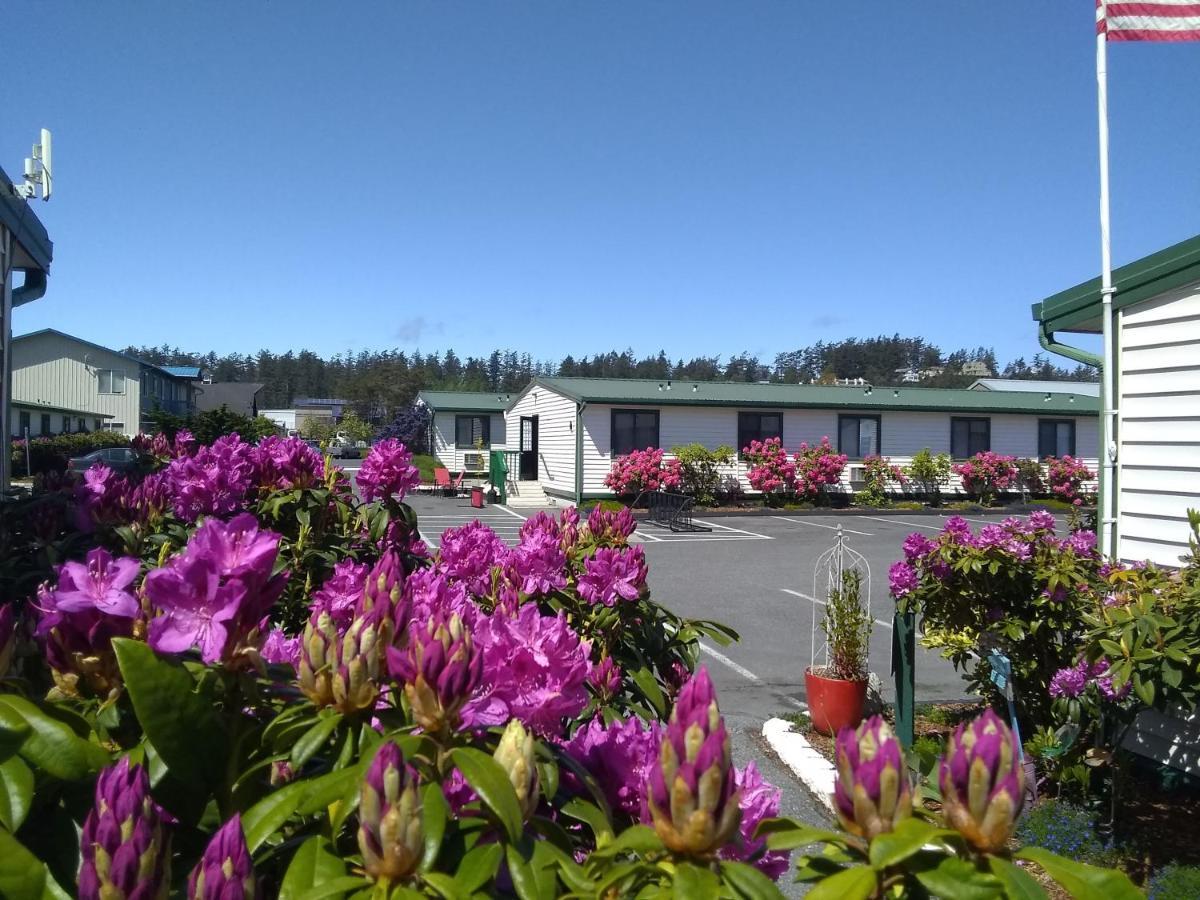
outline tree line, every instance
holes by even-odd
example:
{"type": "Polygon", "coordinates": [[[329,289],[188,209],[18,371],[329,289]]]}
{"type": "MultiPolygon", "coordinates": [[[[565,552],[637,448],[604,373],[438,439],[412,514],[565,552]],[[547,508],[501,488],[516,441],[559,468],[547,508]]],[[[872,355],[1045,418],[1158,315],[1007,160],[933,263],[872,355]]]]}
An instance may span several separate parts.
{"type": "Polygon", "coordinates": [[[264,386],[258,402],[262,408],[290,407],[298,397],[337,397],[349,401],[363,418],[380,423],[411,403],[420,389],[517,392],[535,376],[720,380],[747,382],[825,383],[860,378],[877,385],[903,384],[906,373],[923,373],[919,384],[934,387],[966,387],[976,376],[960,372],[965,363],[982,362],[998,377],[1085,381],[1096,381],[1097,371],[1087,366],[1061,367],[1040,352],[1028,361],[1022,357],[1000,366],[991,348],[965,348],[946,352],[921,338],[896,335],[816,343],[766,359],[750,353],[672,359],[663,352],[638,358],[631,349],[580,357],[567,355],[558,361],[534,359],[529,353],[497,349],[487,356],[460,357],[452,350],[425,353],[391,350],[336,353],[327,358],[309,350],[223,355],[186,351],[176,347],[126,347],[125,352],[155,364],[202,366],[214,381],[261,382],[264,386]]]}

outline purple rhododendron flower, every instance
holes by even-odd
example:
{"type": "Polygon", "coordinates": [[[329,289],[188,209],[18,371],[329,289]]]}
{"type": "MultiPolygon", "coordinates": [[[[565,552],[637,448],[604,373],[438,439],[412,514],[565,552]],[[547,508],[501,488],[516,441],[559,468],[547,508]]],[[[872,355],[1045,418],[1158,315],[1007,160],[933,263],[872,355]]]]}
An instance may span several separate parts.
{"type": "Polygon", "coordinates": [[[429,567],[416,570],[408,576],[403,590],[410,605],[412,620],[427,621],[435,612],[457,613],[468,629],[473,631],[483,614],[477,605],[469,599],[464,583],[450,581],[445,573],[429,567]]]}
{"type": "Polygon", "coordinates": [[[307,488],[321,482],[325,475],[325,462],[322,454],[297,437],[281,437],[273,435],[262,439],[254,450],[254,459],[257,469],[257,482],[263,486],[282,489],[307,488]]]}
{"type": "Polygon", "coordinates": [[[566,586],[566,556],[559,543],[558,536],[541,529],[529,532],[508,556],[506,571],[514,584],[521,592],[529,596],[545,595],[566,586]]]}
{"type": "Polygon", "coordinates": [[[278,551],[280,534],[260,528],[258,520],[250,513],[241,513],[225,524],[216,519],[208,519],[198,528],[189,541],[187,550],[190,554],[205,556],[213,560],[220,576],[250,579],[257,584],[264,584],[270,577],[278,551]]]}
{"type": "Polygon", "coordinates": [[[442,536],[437,565],[451,580],[463,583],[467,591],[474,596],[488,596],[492,587],[492,567],[503,563],[508,553],[508,548],[493,530],[477,519],[463,526],[446,530],[442,536]]]}
{"type": "Polygon", "coordinates": [[[1082,694],[1086,687],[1089,676],[1088,666],[1085,661],[1075,666],[1061,669],[1053,676],[1049,686],[1049,694],[1053,697],[1060,698],[1064,697],[1073,698],[1082,694]]]}
{"type": "Polygon", "coordinates": [[[563,615],[543,616],[533,603],[522,605],[514,617],[498,614],[481,620],[475,631],[475,641],[484,656],[483,687],[463,710],[463,720],[467,725],[487,726],[503,724],[513,716],[542,736],[552,736],[560,733],[564,719],[574,718],[586,707],[588,700],[586,685],[590,670],[590,643],[581,640],[563,615]]]}
{"type": "Polygon", "coordinates": [[[94,667],[94,662],[85,664],[84,660],[93,660],[111,655],[111,640],[116,637],[127,637],[132,635],[134,619],[103,612],[93,607],[74,612],[59,610],[55,594],[46,583],[38,587],[37,601],[33,604],[38,614],[35,635],[41,643],[48,664],[54,672],[84,674],[94,667]]]}
{"type": "Polygon", "coordinates": [[[1037,530],[1043,530],[1053,532],[1056,526],[1055,517],[1050,513],[1044,510],[1037,510],[1029,515],[1029,522],[1032,527],[1037,530]]]}
{"type": "Polygon", "coordinates": [[[1073,533],[1066,539],[1065,544],[1073,550],[1078,556],[1090,556],[1094,553],[1097,543],[1097,538],[1094,532],[1087,530],[1081,530],[1073,533]]]}
{"type": "Polygon", "coordinates": [[[301,638],[297,636],[289,637],[279,627],[268,632],[260,651],[262,659],[269,664],[288,664],[296,668],[299,661],[301,638]]]}
{"type": "MultiPolygon", "coordinates": [[[[599,718],[593,719],[573,734],[563,745],[564,751],[589,772],[595,778],[610,805],[636,821],[648,823],[650,818],[646,802],[645,789],[650,769],[656,762],[662,739],[662,728],[659,722],[646,723],[635,716],[623,723],[606,724],[599,718]]],[[[571,779],[564,767],[564,778],[571,779]]]]}
{"type": "Polygon", "coordinates": [[[915,569],[905,561],[897,561],[889,568],[889,583],[892,596],[898,599],[908,595],[919,586],[919,577],[915,569]]]}
{"type": "Polygon", "coordinates": [[[95,548],[87,554],[86,563],[67,562],[60,568],[58,584],[54,592],[54,607],[62,612],[80,612],[93,609],[106,614],[128,618],[134,618],[140,611],[140,603],[129,588],[138,576],[140,569],[140,560],[128,557],[115,558],[105,548],[95,548]]]}
{"type": "Polygon", "coordinates": [[[401,499],[420,484],[419,470],[412,464],[412,453],[396,438],[389,438],[379,442],[372,447],[356,476],[356,483],[365,502],[394,497],[401,499]]]}
{"type": "Polygon", "coordinates": [[[971,537],[971,528],[968,522],[963,518],[959,516],[953,516],[948,519],[943,527],[942,534],[949,537],[953,540],[969,541],[971,537]]]}
{"type": "Polygon", "coordinates": [[[594,540],[599,544],[618,543],[624,543],[636,528],[636,522],[631,511],[628,507],[623,507],[615,513],[597,506],[592,509],[587,521],[587,527],[594,540]]]}
{"type": "Polygon", "coordinates": [[[344,559],[336,564],[333,573],[312,596],[310,606],[312,619],[318,616],[320,612],[327,612],[340,633],[345,631],[348,627],[363,593],[370,566],[365,563],[358,563],[351,559],[344,559]]]}
{"type": "Polygon", "coordinates": [[[253,485],[256,471],[253,446],[242,441],[238,434],[221,436],[209,446],[201,446],[193,456],[176,458],[167,469],[172,491],[175,512],[178,517],[189,522],[196,521],[201,515],[229,515],[240,506],[253,485]]]}
{"type": "Polygon", "coordinates": [[[907,560],[912,562],[924,557],[936,548],[935,543],[921,534],[915,532],[908,535],[903,542],[903,551],[907,560]]]}
{"type": "Polygon", "coordinates": [[[553,537],[556,542],[560,536],[560,527],[558,522],[545,511],[540,511],[533,516],[527,519],[522,524],[519,531],[519,541],[523,541],[531,535],[541,532],[553,537]]]}
{"type": "Polygon", "coordinates": [[[987,524],[981,528],[974,544],[981,549],[1006,545],[1009,541],[1010,535],[1002,526],[995,524],[987,524]]]}
{"type": "Polygon", "coordinates": [[[148,644],[158,652],[179,653],[198,645],[204,663],[215,663],[223,657],[228,635],[228,624],[236,617],[245,598],[245,587],[235,580],[225,587],[221,585],[219,572],[213,559],[185,554],[168,565],[154,570],[145,579],[146,594],[162,614],[151,620],[148,633],[148,644]]]}
{"type": "Polygon", "coordinates": [[[739,804],[742,811],[739,827],[740,839],[737,844],[727,846],[719,852],[720,858],[749,862],[773,880],[777,880],[788,870],[789,854],[784,851],[771,851],[766,849],[766,838],[755,836],[755,830],[762,821],[779,815],[781,791],[763,778],[755,763],[751,760],[742,770],[734,769],[735,789],[740,792],[739,804]]]}
{"type": "Polygon", "coordinates": [[[578,577],[577,585],[580,596],[594,604],[598,603],[608,607],[615,606],[620,600],[633,601],[639,597],[645,585],[647,574],[647,566],[643,549],[639,546],[625,549],[601,548],[585,561],[584,570],[578,577]]]}

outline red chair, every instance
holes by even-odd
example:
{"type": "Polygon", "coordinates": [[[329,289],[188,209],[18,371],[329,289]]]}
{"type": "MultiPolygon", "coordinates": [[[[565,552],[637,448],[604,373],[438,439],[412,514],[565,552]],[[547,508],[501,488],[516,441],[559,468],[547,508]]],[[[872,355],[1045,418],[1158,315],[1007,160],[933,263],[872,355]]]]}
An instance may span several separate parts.
{"type": "Polygon", "coordinates": [[[458,476],[454,481],[451,487],[451,496],[458,497],[463,493],[464,485],[465,472],[460,472],[458,476]]]}
{"type": "Polygon", "coordinates": [[[452,496],[454,488],[451,482],[449,471],[445,468],[439,467],[434,468],[434,490],[442,492],[444,496],[452,496]]]}

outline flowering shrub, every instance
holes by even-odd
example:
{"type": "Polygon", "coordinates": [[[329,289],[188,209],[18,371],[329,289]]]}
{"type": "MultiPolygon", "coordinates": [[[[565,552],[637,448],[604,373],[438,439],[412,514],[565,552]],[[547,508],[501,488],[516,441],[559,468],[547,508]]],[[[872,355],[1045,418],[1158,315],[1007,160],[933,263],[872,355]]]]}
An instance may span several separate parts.
{"type": "Polygon", "coordinates": [[[845,454],[835,453],[826,435],[819,443],[811,445],[803,441],[794,456],[796,484],[796,491],[801,497],[815,498],[824,496],[828,487],[839,483],[848,458],[845,454]]]}
{"type": "Polygon", "coordinates": [[[655,448],[635,450],[626,455],[616,457],[611,470],[605,479],[605,484],[620,496],[636,495],[644,491],[675,490],[681,485],[681,467],[678,459],[664,459],[664,450],[655,448]]]}
{"type": "Polygon", "coordinates": [[[988,654],[995,649],[1011,659],[1018,711],[1025,722],[1040,724],[1050,721],[1050,684],[1058,670],[1075,664],[1084,627],[1083,614],[1100,597],[1101,565],[1093,533],[1081,531],[1060,539],[1054,534],[1054,515],[1037,511],[1027,519],[1013,518],[981,527],[976,534],[964,519],[954,516],[934,538],[914,533],[904,540],[904,559],[894,564],[889,572],[890,589],[903,608],[922,615],[923,642],[968,673],[970,688],[988,698],[1001,699],[991,681],[988,654]]]}
{"type": "Polygon", "coordinates": [[[796,486],[796,471],[795,466],[784,449],[780,438],[769,438],[765,441],[752,440],[748,446],[742,449],[742,456],[749,466],[747,477],[752,488],[767,495],[779,493],[794,493],[796,486]]]}
{"type": "Polygon", "coordinates": [[[772,495],[792,495],[815,500],[823,498],[829,486],[839,483],[847,460],[847,455],[834,453],[828,437],[823,437],[819,443],[811,445],[804,441],[790,460],[779,438],[771,438],[763,442],[753,441],[741,453],[750,466],[747,476],[753,488],[763,492],[770,501],[772,495]]]}
{"type": "Polygon", "coordinates": [[[1083,505],[1084,499],[1082,488],[1084,483],[1093,480],[1097,474],[1088,468],[1083,462],[1069,455],[1065,455],[1061,458],[1049,457],[1045,460],[1046,470],[1046,481],[1052,494],[1057,498],[1077,506],[1083,505]]]}
{"type": "Polygon", "coordinates": [[[770,881],[786,868],[787,853],[769,847],[758,826],[778,813],[780,796],[753,767],[734,767],[729,738],[707,672],[694,670],[701,636],[725,643],[735,635],[718,625],[676,617],[650,600],[643,550],[628,543],[635,524],[628,511],[532,517],[511,549],[479,523],[448,533],[440,550],[430,555],[401,496],[411,477],[403,447],[382,444],[371,451],[368,501],[350,495],[339,472],[284,438],[251,444],[232,438],[192,448],[149,442],[158,469],[139,482],[99,470],[19,508],[26,518],[0,531],[0,548],[22,559],[1,569],[0,644],[0,851],[8,884],[30,885],[35,896],[123,897],[352,895],[405,896],[664,894],[712,878],[722,895],[780,896],[770,881]],[[135,497],[155,484],[154,512],[135,497]]]}
{"type": "Polygon", "coordinates": [[[1035,865],[1073,897],[1133,900],[1142,896],[1123,872],[1095,867],[1037,846],[1009,849],[1024,807],[1025,779],[1015,735],[992,710],[957,727],[936,767],[941,799],[941,815],[913,816],[912,787],[903,752],[887,724],[877,715],[855,729],[843,729],[836,741],[837,771],[834,800],[840,832],[800,826],[786,820],[767,821],[761,828],[769,847],[784,850],[822,844],[820,852],[806,851],[797,860],[798,880],[813,883],[814,897],[939,897],[951,900],[981,897],[1016,899],[1048,896],[1037,880],[1015,860],[1035,865]]]}
{"type": "Polygon", "coordinates": [[[891,463],[890,459],[876,455],[863,458],[864,474],[864,489],[858,493],[856,500],[861,504],[867,506],[885,506],[888,502],[888,487],[893,484],[903,487],[907,484],[908,478],[903,469],[891,463]]]}
{"type": "Polygon", "coordinates": [[[961,477],[963,489],[971,496],[986,504],[994,501],[999,494],[1015,485],[1018,472],[1015,462],[1015,457],[998,454],[992,451],[984,451],[976,454],[964,462],[953,466],[953,471],[961,477]]]}

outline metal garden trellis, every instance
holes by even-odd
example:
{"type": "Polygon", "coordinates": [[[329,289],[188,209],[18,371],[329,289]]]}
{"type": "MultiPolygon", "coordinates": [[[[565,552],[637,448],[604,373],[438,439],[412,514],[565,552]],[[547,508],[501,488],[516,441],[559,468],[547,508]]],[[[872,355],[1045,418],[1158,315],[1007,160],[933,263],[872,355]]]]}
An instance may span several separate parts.
{"type": "MultiPolygon", "coordinates": [[[[833,590],[841,590],[843,573],[849,569],[858,569],[864,578],[865,594],[868,605],[871,594],[871,572],[869,563],[863,555],[849,547],[842,526],[838,525],[833,546],[819,555],[814,565],[812,593],[810,597],[812,609],[810,652],[810,667],[815,667],[818,661],[817,634],[819,628],[817,605],[827,602],[819,598],[828,598],[833,590]]],[[[822,641],[823,665],[829,665],[829,646],[827,638],[822,641]]]]}

